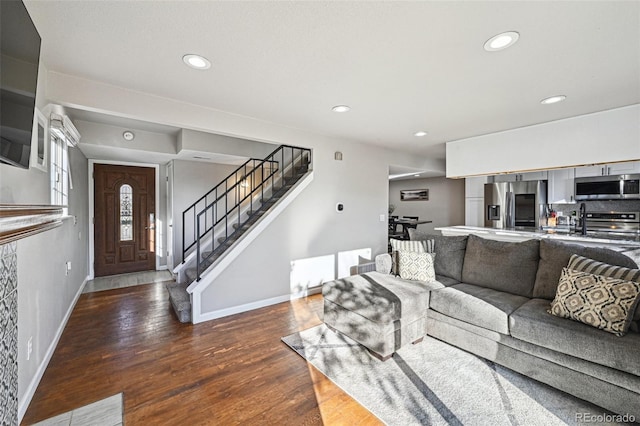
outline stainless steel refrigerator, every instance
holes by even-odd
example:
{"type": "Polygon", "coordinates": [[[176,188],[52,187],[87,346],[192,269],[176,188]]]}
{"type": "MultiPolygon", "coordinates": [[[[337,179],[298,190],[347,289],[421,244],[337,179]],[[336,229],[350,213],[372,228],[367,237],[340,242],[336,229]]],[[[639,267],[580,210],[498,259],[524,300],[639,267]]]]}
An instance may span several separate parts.
{"type": "Polygon", "coordinates": [[[547,214],[547,180],[526,181],[491,183],[485,184],[484,188],[485,220],[485,227],[504,229],[524,228],[529,229],[537,229],[546,224],[547,214]]]}

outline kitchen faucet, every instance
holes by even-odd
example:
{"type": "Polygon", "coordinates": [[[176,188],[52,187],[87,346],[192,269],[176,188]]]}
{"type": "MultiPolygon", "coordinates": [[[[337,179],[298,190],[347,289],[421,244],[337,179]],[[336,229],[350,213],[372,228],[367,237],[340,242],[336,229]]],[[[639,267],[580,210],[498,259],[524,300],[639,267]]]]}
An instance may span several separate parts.
{"type": "Polygon", "coordinates": [[[581,235],[587,235],[586,216],[586,205],[584,202],[580,204],[579,216],[581,221],[581,235]]]}

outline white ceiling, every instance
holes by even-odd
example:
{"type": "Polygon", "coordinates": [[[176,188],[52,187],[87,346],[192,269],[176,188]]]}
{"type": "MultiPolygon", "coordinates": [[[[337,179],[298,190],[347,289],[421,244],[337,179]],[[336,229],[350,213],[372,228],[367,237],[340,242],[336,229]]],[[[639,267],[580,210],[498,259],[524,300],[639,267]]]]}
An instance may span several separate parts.
{"type": "Polygon", "coordinates": [[[444,142],[633,104],[640,102],[640,1],[529,2],[525,1],[481,2],[254,2],[182,1],[24,1],[43,39],[43,59],[48,69],[324,134],[404,150],[421,155],[444,158],[444,142]],[[519,42],[507,50],[489,53],[482,49],[486,39],[509,29],[520,33],[519,42]],[[187,69],[180,59],[185,53],[201,53],[213,63],[209,71],[187,69]],[[567,95],[567,101],[543,107],[539,100],[555,94],[567,95]],[[351,105],[350,113],[332,113],[330,107],[340,104],[351,105]],[[423,139],[412,136],[418,129],[430,132],[423,139]]]}

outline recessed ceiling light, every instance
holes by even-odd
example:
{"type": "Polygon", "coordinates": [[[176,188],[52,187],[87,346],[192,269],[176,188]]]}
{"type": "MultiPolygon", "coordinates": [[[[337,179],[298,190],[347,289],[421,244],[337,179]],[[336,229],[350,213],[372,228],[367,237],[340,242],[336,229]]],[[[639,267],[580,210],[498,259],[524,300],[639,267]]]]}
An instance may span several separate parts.
{"type": "Polygon", "coordinates": [[[182,57],[184,63],[188,66],[195,69],[202,70],[208,69],[212,66],[209,60],[202,56],[194,54],[187,54],[182,57]]]}
{"type": "Polygon", "coordinates": [[[425,131],[419,131],[415,133],[414,132],[414,136],[419,137],[423,137],[427,135],[428,133],[425,131]]]}
{"type": "Polygon", "coordinates": [[[127,131],[123,132],[123,138],[127,141],[131,141],[135,138],[135,134],[131,131],[127,131]]]}
{"type": "Polygon", "coordinates": [[[420,177],[420,174],[415,174],[414,177],[420,177]]]}
{"type": "Polygon", "coordinates": [[[339,105],[332,107],[332,111],[341,113],[342,112],[346,112],[350,111],[351,108],[349,106],[345,105],[339,105]]]}
{"type": "Polygon", "coordinates": [[[516,43],[519,38],[519,33],[514,31],[509,31],[497,35],[491,38],[485,42],[484,47],[485,51],[497,51],[505,49],[516,43]]]}
{"type": "Polygon", "coordinates": [[[557,95],[555,96],[549,97],[542,100],[541,99],[541,104],[543,104],[545,105],[557,103],[565,100],[567,96],[563,95],[557,95]]]}

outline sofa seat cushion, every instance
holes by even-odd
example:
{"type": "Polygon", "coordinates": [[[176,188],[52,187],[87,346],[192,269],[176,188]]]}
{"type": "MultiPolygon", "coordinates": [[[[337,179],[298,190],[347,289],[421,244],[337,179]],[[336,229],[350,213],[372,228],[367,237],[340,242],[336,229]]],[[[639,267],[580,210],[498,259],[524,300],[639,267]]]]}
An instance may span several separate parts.
{"type": "Polygon", "coordinates": [[[529,300],[528,298],[470,284],[461,283],[431,292],[430,309],[453,318],[493,331],[507,335],[509,334],[509,323],[508,318],[510,314],[529,300]]]}
{"type": "Polygon", "coordinates": [[[355,312],[367,319],[374,322],[384,323],[396,321],[402,319],[406,321],[426,315],[429,304],[429,289],[442,287],[441,283],[425,283],[417,281],[403,280],[393,276],[376,272],[371,272],[365,274],[347,277],[329,282],[324,284],[322,289],[323,297],[347,310],[355,312]]]}
{"type": "Polygon", "coordinates": [[[443,285],[444,287],[448,287],[459,283],[461,282],[453,278],[447,277],[449,276],[440,275],[436,274],[436,281],[443,285]]]}
{"type": "Polygon", "coordinates": [[[640,377],[640,364],[637,359],[640,351],[640,334],[630,333],[621,338],[612,334],[572,320],[557,317],[548,313],[550,302],[544,299],[532,299],[511,314],[509,322],[511,334],[515,338],[556,351],[633,374],[640,377]]]}
{"type": "Polygon", "coordinates": [[[635,262],[627,256],[621,253],[609,249],[596,247],[587,247],[550,240],[544,239],[540,241],[540,257],[539,266],[536,274],[534,287],[532,297],[552,300],[555,296],[562,269],[567,266],[573,253],[598,261],[612,265],[620,266],[632,269],[637,268],[635,262]]]}
{"type": "Polygon", "coordinates": [[[469,235],[467,243],[462,273],[462,282],[487,287],[492,289],[526,297],[532,297],[539,257],[539,240],[529,240],[521,242],[508,242],[485,239],[474,235],[469,235]]]}

